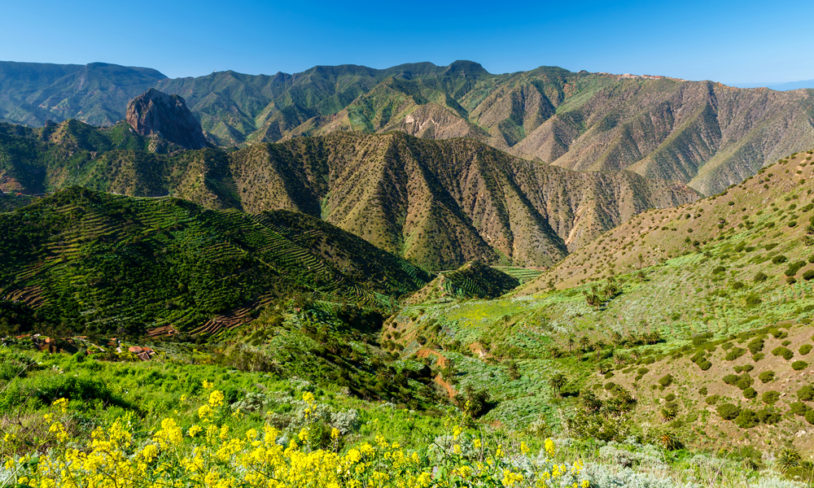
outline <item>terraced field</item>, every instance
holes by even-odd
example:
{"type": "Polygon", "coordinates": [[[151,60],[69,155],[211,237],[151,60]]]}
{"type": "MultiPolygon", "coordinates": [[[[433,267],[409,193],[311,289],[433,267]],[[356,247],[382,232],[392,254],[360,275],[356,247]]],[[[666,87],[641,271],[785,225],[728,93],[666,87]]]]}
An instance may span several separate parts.
{"type": "Polygon", "coordinates": [[[238,211],[208,211],[188,202],[169,198],[136,198],[112,196],[83,189],[70,189],[40,200],[34,204],[0,216],[0,296],[6,301],[26,305],[39,319],[58,329],[105,334],[137,334],[157,330],[215,334],[248,322],[254,311],[273,302],[300,294],[336,299],[370,307],[389,307],[395,298],[418,288],[430,278],[422,270],[318,219],[282,211],[249,216],[238,211]]]}

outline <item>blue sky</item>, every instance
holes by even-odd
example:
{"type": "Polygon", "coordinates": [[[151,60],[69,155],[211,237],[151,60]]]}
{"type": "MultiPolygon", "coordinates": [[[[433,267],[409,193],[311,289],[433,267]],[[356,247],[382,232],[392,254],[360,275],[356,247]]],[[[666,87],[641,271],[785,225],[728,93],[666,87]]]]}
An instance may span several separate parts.
{"type": "Polygon", "coordinates": [[[298,72],[316,64],[362,64],[378,68],[422,60],[445,64],[457,59],[476,60],[493,73],[524,70],[543,65],[555,65],[574,70],[666,75],[689,79],[711,79],[728,83],[779,82],[814,79],[814,30],[807,23],[814,18],[814,1],[677,1],[557,2],[489,1],[448,2],[418,0],[394,3],[367,1],[296,2],[233,0],[162,1],[0,0],[0,60],[70,63],[104,62],[157,68],[168,76],[194,76],[227,69],[248,73],[298,72]]]}

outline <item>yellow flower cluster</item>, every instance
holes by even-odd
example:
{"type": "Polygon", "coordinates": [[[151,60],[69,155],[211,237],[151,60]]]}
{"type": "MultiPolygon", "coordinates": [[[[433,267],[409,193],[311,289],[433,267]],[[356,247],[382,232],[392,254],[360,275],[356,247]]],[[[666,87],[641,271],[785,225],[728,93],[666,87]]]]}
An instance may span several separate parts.
{"type": "MultiPolygon", "coordinates": [[[[111,488],[159,487],[174,488],[199,487],[232,488],[242,487],[415,488],[468,486],[475,487],[553,487],[588,488],[589,482],[576,478],[583,467],[579,460],[571,467],[552,464],[536,472],[522,471],[511,463],[511,457],[504,457],[502,445],[489,449],[485,441],[477,439],[478,460],[462,456],[459,444],[454,454],[434,460],[428,450],[410,451],[377,435],[374,441],[351,446],[343,453],[337,449],[340,432],[335,428],[330,433],[334,449],[308,449],[309,434],[306,428],[286,444],[281,441],[281,432],[266,423],[260,430],[253,428],[237,433],[211,419],[226,417],[215,410],[225,409],[223,393],[211,388],[202,408],[208,408],[202,424],[183,428],[173,417],[162,420],[160,428],[140,442],[135,441],[130,419],[117,420],[106,429],[97,428],[86,443],[70,440],[62,423],[47,415],[55,447],[45,454],[6,461],[5,468],[13,473],[12,484],[25,485],[35,488],[78,487],[111,488]]],[[[455,442],[468,442],[467,447],[476,446],[457,427],[454,431],[455,442]]],[[[63,413],[68,405],[65,401],[54,405],[63,413]]],[[[553,453],[553,441],[546,440],[545,450],[553,453]]],[[[307,394],[305,401],[310,407],[314,402],[313,395],[307,394]]],[[[524,454],[530,449],[524,443],[521,448],[524,454]]]]}

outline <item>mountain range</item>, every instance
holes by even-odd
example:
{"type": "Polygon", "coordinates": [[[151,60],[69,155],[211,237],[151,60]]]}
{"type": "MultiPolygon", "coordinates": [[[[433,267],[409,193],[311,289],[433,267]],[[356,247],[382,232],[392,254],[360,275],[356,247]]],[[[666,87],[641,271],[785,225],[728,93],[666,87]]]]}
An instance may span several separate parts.
{"type": "Polygon", "coordinates": [[[473,139],[425,140],[397,132],[382,134],[339,133],[323,136],[294,138],[280,143],[258,143],[232,152],[219,149],[186,150],[172,143],[135,133],[125,122],[100,130],[75,120],[36,129],[0,123],[0,191],[30,194],[49,192],[77,185],[96,190],[136,196],[177,196],[216,209],[234,208],[255,214],[268,210],[287,209],[318,217],[430,270],[452,269],[474,259],[532,266],[549,266],[599,234],[650,208],[680,205],[700,198],[697,192],[679,183],[644,178],[632,172],[580,172],[518,158],[473,139]]]}
{"type": "Polygon", "coordinates": [[[458,61],[444,67],[422,62],[379,70],[355,65],[315,67],[298,74],[248,75],[227,71],[200,77],[170,79],[153,70],[98,64],[75,66],[0,63],[0,119],[31,125],[74,118],[98,125],[111,124],[124,118],[127,101],[151,87],[184,97],[210,139],[220,145],[240,145],[250,142],[276,142],[302,135],[318,135],[343,129],[371,133],[397,130],[428,139],[472,137],[519,156],[577,170],[631,170],[648,177],[680,181],[709,196],[755,173],[759,168],[791,152],[814,146],[812,91],[777,92],[766,89],[739,89],[712,82],[694,82],[662,77],[577,72],[550,67],[509,74],[490,74],[476,62],[458,61]]]}

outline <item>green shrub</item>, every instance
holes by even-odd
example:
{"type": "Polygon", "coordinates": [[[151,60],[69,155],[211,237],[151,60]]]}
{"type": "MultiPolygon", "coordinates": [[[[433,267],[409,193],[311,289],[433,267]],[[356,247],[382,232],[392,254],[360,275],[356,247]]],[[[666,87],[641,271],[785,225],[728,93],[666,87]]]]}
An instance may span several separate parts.
{"type": "Polygon", "coordinates": [[[745,304],[749,307],[754,307],[761,304],[762,302],[761,298],[758,295],[753,293],[753,294],[748,295],[745,299],[745,304]]]}
{"type": "Polygon", "coordinates": [[[784,338],[788,336],[788,332],[782,329],[778,328],[772,328],[770,332],[773,336],[774,337],[780,339],[784,338]]]}
{"type": "Polygon", "coordinates": [[[764,282],[768,277],[765,273],[761,272],[759,272],[754,275],[753,280],[755,282],[764,282]]]}
{"type": "Polygon", "coordinates": [[[763,384],[773,381],[775,377],[775,372],[770,370],[769,371],[765,371],[760,373],[758,377],[763,384]]]}
{"type": "Polygon", "coordinates": [[[799,361],[794,361],[791,366],[796,371],[798,371],[804,369],[808,366],[808,363],[804,361],[798,360],[799,361]]]}
{"type": "Polygon", "coordinates": [[[705,398],[705,402],[710,405],[712,405],[716,403],[722,398],[718,395],[712,395],[705,398]]]}
{"type": "Polygon", "coordinates": [[[727,374],[729,375],[725,375],[722,379],[725,384],[731,385],[735,385],[739,378],[739,376],[734,374],[727,374]]]}
{"type": "Polygon", "coordinates": [[[756,354],[761,351],[764,347],[765,342],[764,342],[763,338],[755,338],[747,344],[747,347],[752,354],[756,354]]]}
{"type": "Polygon", "coordinates": [[[809,401],[814,400],[814,386],[810,385],[806,385],[797,390],[797,394],[798,398],[802,401],[809,401]]]}
{"type": "Polygon", "coordinates": [[[790,412],[796,415],[804,415],[808,410],[809,412],[809,407],[805,403],[797,401],[799,402],[794,402],[790,404],[790,412]]]}
{"type": "Polygon", "coordinates": [[[790,277],[795,275],[800,269],[806,265],[805,261],[795,261],[797,262],[790,263],[788,267],[783,274],[790,277]]]}
{"type": "Polygon", "coordinates": [[[667,374],[659,379],[658,382],[663,388],[665,388],[669,386],[673,383],[674,379],[672,375],[671,374],[667,374]]]}
{"type": "Polygon", "coordinates": [[[814,279],[814,270],[808,270],[804,272],[802,276],[803,279],[808,281],[814,279]]]}
{"type": "Polygon", "coordinates": [[[664,419],[668,421],[675,419],[678,413],[678,405],[674,402],[667,402],[661,410],[661,414],[664,419]]]}
{"type": "Polygon", "coordinates": [[[802,355],[806,355],[811,351],[813,346],[810,344],[805,344],[799,347],[799,354],[802,355]]]}
{"type": "Polygon", "coordinates": [[[786,256],[782,255],[777,255],[772,258],[772,263],[777,264],[781,264],[787,262],[788,258],[786,256]]]}
{"type": "Polygon", "coordinates": [[[734,423],[741,428],[751,428],[759,424],[759,419],[756,413],[749,409],[744,409],[739,412],[738,416],[734,419],[734,423]]]}
{"type": "Polygon", "coordinates": [[[787,348],[782,346],[777,347],[771,351],[774,356],[778,356],[782,357],[787,360],[790,360],[793,356],[793,352],[787,348]]]}
{"type": "Polygon", "coordinates": [[[779,400],[780,393],[776,391],[765,391],[761,396],[762,401],[767,404],[771,405],[775,403],[779,400]]]}
{"type": "Polygon", "coordinates": [[[813,424],[814,424],[814,409],[809,409],[804,413],[804,417],[808,423],[813,424]]]}
{"type": "Polygon", "coordinates": [[[738,347],[733,347],[735,348],[730,349],[724,358],[728,361],[732,361],[737,359],[746,353],[746,349],[738,347]]]}
{"type": "Polygon", "coordinates": [[[732,420],[736,418],[740,413],[740,407],[730,403],[726,403],[718,406],[717,411],[720,416],[725,420],[732,420]]]}
{"type": "Polygon", "coordinates": [[[762,423],[770,425],[778,423],[782,418],[779,412],[769,408],[763,408],[765,409],[758,410],[757,413],[758,420],[762,423]]]}
{"type": "Polygon", "coordinates": [[[744,390],[752,385],[754,381],[748,373],[744,373],[739,376],[735,384],[739,389],[744,390]]]}
{"type": "Polygon", "coordinates": [[[751,387],[748,387],[743,390],[743,394],[745,398],[750,399],[754,398],[758,395],[755,389],[751,387]]]}

